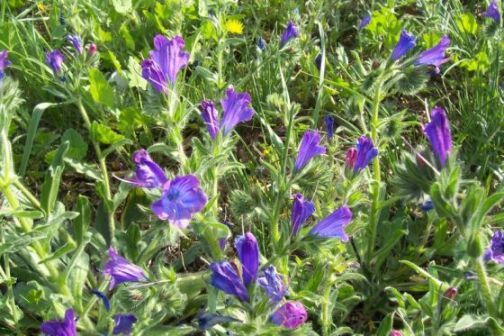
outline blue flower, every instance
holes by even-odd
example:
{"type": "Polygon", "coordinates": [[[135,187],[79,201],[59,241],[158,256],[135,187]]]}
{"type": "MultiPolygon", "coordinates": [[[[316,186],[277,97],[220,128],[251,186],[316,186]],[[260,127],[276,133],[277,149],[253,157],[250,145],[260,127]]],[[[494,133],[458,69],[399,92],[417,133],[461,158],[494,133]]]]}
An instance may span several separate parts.
{"type": "Polygon", "coordinates": [[[298,28],[293,21],[289,21],[286,28],[283,33],[281,37],[280,46],[281,48],[286,45],[288,41],[299,36],[299,32],[298,28]]]}
{"type": "Polygon", "coordinates": [[[374,145],[372,139],[365,136],[361,136],[358,140],[355,148],[351,148],[346,152],[346,156],[345,163],[348,168],[353,170],[354,173],[357,173],[367,167],[372,160],[378,155],[378,150],[374,145]]]}
{"type": "Polygon", "coordinates": [[[251,101],[251,97],[247,92],[237,93],[231,85],[226,91],[226,97],[220,101],[223,109],[223,118],[221,123],[221,127],[223,130],[223,134],[227,135],[238,123],[251,120],[255,112],[250,106],[251,101]]]}
{"type": "Polygon", "coordinates": [[[217,111],[213,102],[209,100],[203,100],[200,104],[199,108],[201,112],[201,115],[204,121],[211,138],[215,139],[220,129],[219,126],[219,121],[217,111]]]}
{"type": "Polygon", "coordinates": [[[72,309],[68,309],[65,313],[64,320],[52,320],[42,323],[40,329],[42,333],[48,336],[77,336],[76,320],[74,311],[72,309]]]}
{"type": "Polygon", "coordinates": [[[103,273],[111,277],[109,288],[111,290],[117,285],[126,282],[137,282],[142,281],[146,279],[144,271],[142,268],[130,262],[126,259],[118,254],[114,248],[110,247],[108,252],[109,256],[109,259],[105,265],[103,273]]]}
{"type": "Polygon", "coordinates": [[[431,144],[433,151],[436,155],[440,162],[442,167],[444,167],[447,158],[451,152],[452,146],[452,142],[449,122],[445,112],[443,108],[439,107],[435,107],[432,111],[431,116],[431,120],[424,128],[424,132],[428,139],[431,144]]]}
{"type": "Polygon", "coordinates": [[[500,23],[501,17],[501,15],[499,11],[498,5],[496,0],[493,0],[490,4],[485,12],[484,12],[483,16],[490,18],[496,22],[496,23],[500,23]]]}
{"type": "Polygon", "coordinates": [[[247,289],[244,284],[236,269],[229,262],[225,261],[215,262],[210,265],[210,268],[212,272],[211,279],[210,283],[216,288],[228,294],[236,296],[239,300],[244,301],[248,301],[249,297],[247,289]]]}
{"type": "Polygon", "coordinates": [[[306,221],[313,213],[315,209],[313,202],[304,199],[303,194],[297,193],[294,197],[294,199],[291,214],[292,234],[294,237],[298,233],[302,226],[306,221]]]}
{"type": "Polygon", "coordinates": [[[134,315],[130,314],[117,314],[113,316],[113,317],[115,324],[113,331],[113,335],[117,335],[121,334],[126,335],[130,335],[132,331],[133,324],[137,323],[137,319],[134,315]]]}
{"type": "Polygon", "coordinates": [[[345,231],[345,227],[348,225],[352,218],[352,213],[350,209],[346,206],[342,206],[332,213],[323,219],[316,225],[311,229],[310,234],[316,236],[326,238],[331,238],[338,237],[344,242],[348,241],[348,237],[345,231]]]}
{"type": "Polygon", "coordinates": [[[163,170],[157,163],[153,161],[148,153],[145,149],[141,149],[136,151],[133,155],[133,162],[136,164],[135,177],[127,182],[134,184],[140,187],[151,189],[154,188],[161,188],[168,180],[163,170]]]}
{"type": "Polygon", "coordinates": [[[62,65],[65,59],[64,55],[57,49],[50,52],[46,53],[46,58],[45,56],[46,64],[53,70],[54,74],[56,74],[60,72],[62,68],[62,65]]]}
{"type": "Polygon", "coordinates": [[[306,131],[301,140],[295,164],[295,170],[298,171],[302,169],[314,156],[320,155],[326,153],[326,149],[324,146],[320,146],[320,134],[316,131],[306,131]]]}
{"type": "Polygon", "coordinates": [[[260,36],[257,40],[257,46],[260,50],[264,50],[266,47],[266,41],[261,37],[260,36]]]}
{"type": "Polygon", "coordinates": [[[4,76],[4,71],[11,63],[8,59],[8,51],[6,50],[4,50],[0,52],[0,83],[4,76]]]}
{"type": "Polygon", "coordinates": [[[296,301],[288,301],[272,314],[271,320],[274,324],[282,326],[288,329],[295,329],[305,323],[308,317],[307,312],[305,308],[300,302],[296,301]]]}
{"type": "Polygon", "coordinates": [[[487,249],[484,254],[484,260],[488,262],[488,261],[492,261],[499,264],[504,264],[504,231],[496,230],[492,238],[490,246],[487,249]]]}
{"type": "Polygon", "coordinates": [[[270,302],[273,304],[280,302],[287,293],[287,287],[284,283],[282,276],[278,274],[274,266],[266,266],[262,272],[262,275],[258,278],[257,283],[265,290],[267,295],[270,299],[270,302]]]}
{"type": "Polygon", "coordinates": [[[450,45],[451,41],[447,35],[446,35],[441,38],[439,43],[435,46],[429,49],[422,52],[417,58],[415,62],[416,65],[430,65],[434,66],[436,75],[440,72],[440,65],[448,61],[449,61],[449,57],[445,57],[446,50],[450,45]]]}
{"type": "Polygon", "coordinates": [[[358,29],[361,30],[367,26],[371,21],[371,16],[370,14],[366,14],[361,20],[359,24],[358,29]]]}
{"type": "Polygon", "coordinates": [[[413,48],[415,47],[416,43],[416,37],[412,34],[411,34],[404,30],[402,30],[399,41],[398,42],[394,48],[392,54],[391,53],[391,58],[394,62],[398,60],[407,53],[413,48]]]}
{"type": "Polygon", "coordinates": [[[335,120],[333,116],[328,115],[324,117],[325,125],[326,125],[326,129],[329,139],[331,139],[332,140],[334,136],[334,124],[335,120]]]}
{"type": "Polygon", "coordinates": [[[238,236],[235,241],[235,247],[237,251],[238,256],[242,265],[243,281],[245,286],[247,286],[252,282],[256,280],[258,270],[259,266],[259,251],[257,241],[255,237],[252,233],[248,232],[244,234],[246,235],[238,236]]]}
{"type": "Polygon", "coordinates": [[[168,220],[170,224],[180,229],[184,229],[188,226],[193,214],[199,212],[205,207],[207,200],[206,195],[201,188],[198,178],[192,175],[178,176],[164,184],[162,197],[152,204],[152,210],[161,220],[168,220]]]}
{"type": "Polygon", "coordinates": [[[73,46],[75,50],[76,50],[78,54],[82,54],[83,49],[82,46],[82,41],[80,37],[75,35],[68,35],[67,38],[68,42],[70,42],[73,46]]]}
{"type": "Polygon", "coordinates": [[[107,297],[104,293],[98,290],[94,289],[92,289],[91,292],[99,298],[101,299],[104,305],[106,310],[109,311],[110,309],[110,302],[107,297]]]}

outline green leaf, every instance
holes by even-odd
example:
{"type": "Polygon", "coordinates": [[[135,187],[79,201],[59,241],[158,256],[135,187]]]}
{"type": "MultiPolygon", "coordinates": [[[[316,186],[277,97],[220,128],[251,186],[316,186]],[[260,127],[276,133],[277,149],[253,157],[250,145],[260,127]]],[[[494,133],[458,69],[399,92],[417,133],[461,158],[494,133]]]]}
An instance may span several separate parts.
{"type": "Polygon", "coordinates": [[[476,35],[478,29],[478,25],[476,20],[474,16],[470,13],[463,13],[456,21],[457,26],[459,30],[465,33],[476,35]]]}
{"type": "Polygon", "coordinates": [[[69,158],[65,158],[64,160],[66,164],[67,164],[80,174],[82,174],[91,179],[98,181],[102,181],[102,175],[101,171],[97,169],[94,165],[89,164],[76,161],[69,158]]]}
{"type": "Polygon", "coordinates": [[[122,140],[125,137],[117,133],[107,126],[102,124],[100,124],[95,121],[94,120],[91,126],[91,134],[93,138],[94,139],[99,142],[105,144],[109,144],[109,145],[122,140]]]}
{"type": "Polygon", "coordinates": [[[39,262],[41,264],[46,263],[52,260],[60,259],[63,256],[74,250],[76,246],[75,242],[71,241],[69,241],[59,248],[53,253],[44,259],[39,262]]]}
{"type": "Polygon", "coordinates": [[[86,156],[88,148],[88,144],[76,130],[70,128],[64,132],[62,138],[62,142],[68,141],[70,146],[68,151],[65,155],[69,158],[77,160],[82,160],[86,156]]]}
{"type": "Polygon", "coordinates": [[[80,214],[73,222],[73,227],[75,235],[75,238],[79,246],[83,241],[84,235],[87,231],[89,227],[91,220],[91,212],[89,200],[86,196],[79,195],[76,206],[74,210],[80,214]]]}
{"type": "Polygon", "coordinates": [[[90,85],[89,90],[92,97],[95,102],[111,107],[114,105],[114,92],[112,88],[107,81],[104,76],[99,70],[95,68],[91,68],[89,71],[89,77],[90,85]]]}
{"type": "Polygon", "coordinates": [[[112,0],[112,5],[113,3],[114,10],[120,14],[126,15],[127,14],[132,10],[132,1],[130,0],[112,0]]]}
{"type": "Polygon", "coordinates": [[[42,186],[41,193],[41,204],[46,213],[50,214],[56,202],[60,183],[61,183],[61,177],[63,173],[65,166],[63,159],[67,152],[69,148],[69,143],[70,142],[66,141],[61,144],[54,157],[48,171],[45,176],[44,182],[42,186]]]}

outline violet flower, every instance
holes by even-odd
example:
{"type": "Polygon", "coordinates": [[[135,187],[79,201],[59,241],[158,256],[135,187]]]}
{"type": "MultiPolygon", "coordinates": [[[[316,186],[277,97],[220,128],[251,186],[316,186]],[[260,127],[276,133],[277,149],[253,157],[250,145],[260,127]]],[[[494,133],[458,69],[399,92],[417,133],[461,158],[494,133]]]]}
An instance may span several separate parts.
{"type": "Polygon", "coordinates": [[[228,294],[236,296],[239,300],[244,301],[249,301],[248,291],[237,271],[233,265],[227,261],[222,261],[220,262],[215,262],[210,265],[210,268],[212,272],[211,279],[210,283],[216,288],[228,294]]]}
{"type": "Polygon", "coordinates": [[[487,262],[492,261],[498,264],[504,264],[504,231],[498,230],[494,232],[490,246],[486,250],[484,254],[484,260],[487,262]]]}
{"type": "Polygon", "coordinates": [[[326,125],[326,129],[328,136],[328,138],[332,140],[334,136],[334,121],[335,123],[334,117],[328,115],[324,117],[325,125],[326,125]]]}
{"type": "Polygon", "coordinates": [[[209,100],[203,100],[200,104],[199,108],[201,112],[201,115],[204,121],[208,131],[212,139],[215,139],[220,129],[219,126],[219,120],[217,111],[213,102],[209,100]]]}
{"type": "Polygon", "coordinates": [[[168,83],[174,84],[179,71],[188,64],[189,59],[189,55],[184,49],[185,43],[182,37],[176,36],[171,39],[168,39],[164,36],[159,34],[154,37],[154,47],[155,49],[150,52],[150,57],[142,61],[141,65],[142,69],[142,76],[160,93],[168,93],[168,83]]]}
{"type": "Polygon", "coordinates": [[[392,61],[396,61],[398,60],[406,54],[413,48],[415,47],[416,43],[416,37],[412,34],[408,33],[406,30],[402,30],[400,36],[399,40],[393,50],[391,56],[392,61]]]}
{"type": "Polygon", "coordinates": [[[103,273],[110,276],[111,278],[109,286],[109,290],[111,290],[116,286],[122,283],[127,282],[137,282],[147,280],[143,269],[140,267],[130,262],[126,259],[118,254],[114,248],[110,247],[108,251],[109,259],[105,265],[103,273]]]}
{"type": "Polygon", "coordinates": [[[271,265],[264,268],[261,275],[257,280],[260,287],[264,289],[272,304],[276,304],[282,300],[287,293],[287,287],[284,283],[282,276],[278,274],[274,266],[271,265]]]}
{"type": "Polygon", "coordinates": [[[344,242],[348,241],[349,237],[347,235],[344,228],[348,225],[352,218],[352,213],[350,209],[346,206],[342,206],[332,213],[323,219],[311,229],[310,234],[319,237],[328,238],[332,238],[336,237],[341,239],[344,242]]]}
{"type": "Polygon", "coordinates": [[[82,41],[80,37],[76,35],[68,35],[67,38],[68,42],[71,43],[78,54],[82,54],[83,50],[82,45],[82,41]]]}
{"type": "Polygon", "coordinates": [[[316,131],[306,131],[301,140],[295,164],[295,170],[298,171],[302,169],[314,156],[326,153],[326,149],[324,146],[320,146],[320,134],[316,131]]]}
{"type": "Polygon", "coordinates": [[[483,14],[483,16],[490,18],[496,22],[496,23],[500,23],[501,17],[501,15],[499,11],[498,5],[496,0],[492,0],[486,11],[483,14]]]}
{"type": "Polygon", "coordinates": [[[97,52],[98,51],[97,46],[95,43],[91,43],[88,47],[88,55],[91,56],[95,55],[97,52]]]}
{"type": "Polygon", "coordinates": [[[113,331],[113,335],[117,335],[121,334],[126,335],[130,335],[132,332],[133,324],[137,323],[137,319],[134,315],[130,314],[115,314],[113,317],[115,325],[113,331]]]}
{"type": "Polygon", "coordinates": [[[359,24],[358,29],[361,30],[367,26],[371,21],[371,16],[370,14],[366,14],[361,20],[359,24]]]}
{"type": "Polygon", "coordinates": [[[188,226],[193,214],[202,210],[205,206],[207,202],[207,197],[201,188],[198,178],[192,175],[179,176],[165,183],[163,187],[163,193],[160,199],[154,202],[151,207],[153,212],[162,220],[168,220],[170,224],[180,229],[184,229],[188,226]]]}
{"type": "Polygon", "coordinates": [[[445,112],[443,108],[439,107],[435,107],[431,113],[431,121],[425,125],[424,132],[428,139],[431,144],[433,151],[439,160],[443,168],[446,162],[447,158],[451,152],[452,146],[452,142],[449,122],[445,112]]]}
{"type": "Polygon", "coordinates": [[[223,134],[227,135],[238,123],[251,120],[255,112],[250,106],[251,100],[250,95],[246,92],[239,93],[235,92],[233,86],[229,86],[226,91],[226,97],[221,100],[221,104],[223,109],[223,118],[221,123],[221,127],[223,130],[223,134]]]}
{"type": "Polygon", "coordinates": [[[394,330],[396,329],[392,330],[391,331],[389,334],[389,336],[403,336],[402,332],[399,330],[394,330]]]}
{"type": "Polygon", "coordinates": [[[355,148],[352,148],[347,151],[346,156],[345,163],[348,168],[353,170],[354,174],[359,172],[368,166],[371,161],[378,155],[378,150],[374,145],[372,139],[365,136],[361,136],[358,140],[355,148]]]}
{"type": "Polygon", "coordinates": [[[298,233],[302,226],[306,221],[313,213],[315,209],[313,202],[304,199],[303,194],[297,193],[294,197],[291,213],[292,234],[294,237],[298,233]]]}
{"type": "Polygon", "coordinates": [[[4,50],[0,52],[0,83],[3,78],[4,78],[5,74],[5,70],[11,63],[8,59],[8,51],[6,50],[4,50]]]}
{"type": "Polygon", "coordinates": [[[235,247],[237,251],[238,256],[242,265],[243,281],[245,286],[247,286],[252,282],[256,280],[258,270],[259,266],[259,251],[257,241],[255,237],[252,233],[248,232],[244,234],[246,235],[238,236],[235,241],[235,247]]]}
{"type": "Polygon", "coordinates": [[[110,309],[110,302],[105,293],[95,289],[91,289],[91,292],[99,298],[102,302],[106,310],[109,311],[110,309]]]}
{"type": "Polygon", "coordinates": [[[47,336],[76,336],[77,334],[76,320],[74,311],[71,309],[67,309],[65,313],[64,319],[60,320],[52,320],[43,322],[40,328],[41,332],[47,336]]]}
{"type": "Polygon", "coordinates": [[[62,68],[62,65],[65,59],[64,55],[57,49],[54,50],[46,53],[46,58],[45,56],[46,64],[53,70],[54,74],[56,74],[60,72],[62,68]]]}
{"type": "Polygon", "coordinates": [[[163,169],[155,162],[152,159],[148,153],[145,149],[139,149],[132,155],[133,161],[136,165],[135,176],[133,179],[126,181],[140,187],[151,189],[154,188],[159,188],[163,186],[168,180],[165,174],[163,169]]]}
{"type": "Polygon", "coordinates": [[[292,20],[290,21],[289,21],[286,28],[283,33],[281,37],[280,44],[280,48],[281,48],[286,45],[288,41],[299,36],[299,29],[292,20]]]}
{"type": "Polygon", "coordinates": [[[279,308],[279,309],[274,312],[270,319],[275,324],[290,329],[295,329],[297,328],[306,322],[308,315],[306,310],[300,302],[296,301],[288,301],[279,308]]]}
{"type": "Polygon", "coordinates": [[[435,46],[422,52],[417,58],[415,62],[416,65],[431,65],[435,67],[435,72],[437,75],[440,71],[439,66],[448,61],[449,61],[449,57],[445,57],[445,53],[447,48],[449,47],[451,42],[448,36],[444,35],[441,39],[439,43],[435,46]]]}

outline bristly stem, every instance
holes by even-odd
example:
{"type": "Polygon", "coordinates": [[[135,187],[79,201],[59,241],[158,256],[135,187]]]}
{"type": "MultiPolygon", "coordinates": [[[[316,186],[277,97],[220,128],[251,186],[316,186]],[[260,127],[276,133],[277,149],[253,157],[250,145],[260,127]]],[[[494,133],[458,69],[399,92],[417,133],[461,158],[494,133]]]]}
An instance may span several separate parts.
{"type": "MultiPolygon", "coordinates": [[[[380,200],[381,178],[380,160],[378,156],[373,162],[374,184],[372,196],[372,201],[369,225],[369,230],[367,256],[367,264],[371,261],[375,247],[378,221],[378,205],[380,200]]],[[[376,147],[378,147],[379,112],[382,92],[382,80],[381,76],[377,80],[377,85],[373,102],[372,108],[371,131],[371,137],[376,147]]]]}
{"type": "MultiPolygon", "coordinates": [[[[105,192],[106,200],[107,203],[112,201],[112,197],[109,179],[108,174],[108,170],[106,164],[105,157],[103,157],[99,143],[93,139],[93,137],[90,133],[90,139],[93,145],[96,155],[98,159],[99,165],[102,175],[105,192]]],[[[114,214],[113,210],[108,208],[108,205],[105,206],[108,216],[108,224],[112,246],[115,239],[115,223],[114,214]]],[[[91,134],[91,122],[88,114],[80,98],[77,102],[78,107],[87,129],[91,134]]]]}
{"type": "Polygon", "coordinates": [[[481,257],[473,258],[473,262],[478,278],[482,296],[489,313],[493,317],[497,319],[498,315],[492,296],[488,278],[486,272],[485,266],[481,257]]]}

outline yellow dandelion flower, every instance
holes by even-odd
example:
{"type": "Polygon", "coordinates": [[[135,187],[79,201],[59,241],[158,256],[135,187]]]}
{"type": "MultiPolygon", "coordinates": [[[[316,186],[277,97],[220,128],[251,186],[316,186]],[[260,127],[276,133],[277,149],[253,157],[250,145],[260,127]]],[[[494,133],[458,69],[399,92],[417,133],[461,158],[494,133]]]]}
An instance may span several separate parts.
{"type": "Polygon", "coordinates": [[[234,19],[229,19],[231,20],[227,20],[225,24],[225,28],[228,33],[240,35],[241,34],[243,34],[244,27],[242,23],[238,20],[234,19]]]}
{"type": "Polygon", "coordinates": [[[37,4],[37,8],[38,8],[40,12],[45,13],[47,12],[47,7],[44,3],[40,2],[38,3],[37,4]]]}

